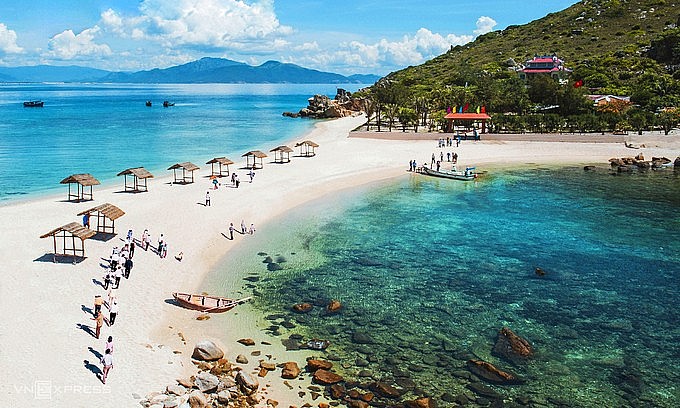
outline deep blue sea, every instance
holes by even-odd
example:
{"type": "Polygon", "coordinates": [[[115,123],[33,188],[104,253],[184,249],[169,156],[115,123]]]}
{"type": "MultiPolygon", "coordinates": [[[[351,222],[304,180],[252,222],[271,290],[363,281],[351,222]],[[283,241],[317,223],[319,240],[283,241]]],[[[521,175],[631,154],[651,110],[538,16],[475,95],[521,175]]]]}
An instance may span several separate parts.
{"type": "MultiPolygon", "coordinates": [[[[492,406],[575,407],[680,407],[680,174],[670,170],[619,175],[604,167],[589,173],[580,168],[554,168],[490,169],[489,174],[473,184],[411,175],[389,184],[375,185],[366,190],[346,192],[297,210],[265,229],[267,233],[244,241],[238,252],[207,280],[206,287],[220,288],[220,280],[237,270],[245,274],[241,290],[256,293],[255,305],[266,315],[261,328],[291,346],[314,337],[331,341],[331,347],[318,355],[335,361],[334,369],[362,394],[369,383],[380,380],[403,392],[403,400],[431,395],[439,406],[488,406],[500,398],[513,405],[492,406]],[[491,353],[498,333],[505,326],[534,345],[535,356],[525,362],[509,361],[491,353]],[[517,375],[525,382],[520,385],[493,385],[470,374],[465,362],[479,358],[517,375]],[[328,314],[323,309],[330,299],[339,299],[344,306],[339,314],[328,314]],[[291,306],[304,301],[316,305],[307,315],[293,312],[291,306]],[[544,277],[534,273],[537,266],[545,271],[544,277]]],[[[395,406],[398,400],[379,399],[388,406],[395,406]]]]}
{"type": "Polygon", "coordinates": [[[315,94],[335,95],[337,86],[355,92],[361,85],[223,84],[174,85],[67,84],[0,84],[0,202],[27,195],[45,193],[61,188],[59,181],[73,173],[90,173],[103,182],[112,182],[119,172],[131,167],[143,166],[157,176],[167,175],[169,166],[178,162],[193,161],[200,166],[213,157],[226,156],[238,163],[242,154],[254,148],[271,149],[279,142],[288,140],[302,134],[313,126],[313,121],[282,117],[284,111],[297,111],[306,106],[308,98],[315,94]],[[23,108],[23,101],[42,100],[45,104],[43,108],[23,108]],[[163,108],[163,100],[174,102],[175,106],[163,108]],[[151,107],[144,106],[147,100],[153,101],[151,107]]]}

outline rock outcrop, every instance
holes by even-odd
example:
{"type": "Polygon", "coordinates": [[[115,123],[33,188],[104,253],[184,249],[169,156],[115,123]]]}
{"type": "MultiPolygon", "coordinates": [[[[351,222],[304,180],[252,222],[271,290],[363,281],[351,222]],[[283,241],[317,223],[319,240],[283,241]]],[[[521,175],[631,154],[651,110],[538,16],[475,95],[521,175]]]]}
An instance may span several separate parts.
{"type": "Polygon", "coordinates": [[[337,118],[356,115],[363,110],[364,100],[352,97],[351,93],[343,89],[338,88],[335,98],[332,99],[325,95],[315,95],[308,99],[308,106],[296,113],[292,112],[284,112],[283,115],[290,117],[305,117],[322,119],[333,118],[337,118]]]}
{"type": "Polygon", "coordinates": [[[204,361],[213,361],[221,359],[224,355],[224,353],[216,344],[209,340],[202,340],[195,345],[192,357],[197,360],[204,361]]]}

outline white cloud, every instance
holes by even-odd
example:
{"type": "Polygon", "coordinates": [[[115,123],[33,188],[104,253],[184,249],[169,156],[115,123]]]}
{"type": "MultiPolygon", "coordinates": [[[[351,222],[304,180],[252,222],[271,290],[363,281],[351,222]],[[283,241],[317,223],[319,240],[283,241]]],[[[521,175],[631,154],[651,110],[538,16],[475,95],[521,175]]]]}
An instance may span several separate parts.
{"type": "Polygon", "coordinates": [[[295,49],[304,53],[299,55],[290,57],[291,61],[301,65],[312,66],[325,69],[339,69],[345,72],[356,72],[360,67],[363,72],[369,69],[378,70],[391,69],[411,65],[419,64],[443,53],[452,46],[466,44],[474,38],[470,35],[459,35],[449,34],[445,35],[434,33],[427,29],[421,28],[412,36],[404,36],[400,41],[393,41],[382,39],[372,44],[368,44],[358,41],[353,41],[339,44],[338,49],[320,52],[318,48],[302,49],[295,49]]]}
{"type": "Polygon", "coordinates": [[[273,0],[260,0],[250,5],[240,0],[178,0],[170,2],[166,0],[143,0],[139,6],[140,16],[124,17],[110,9],[102,13],[101,20],[103,26],[109,30],[127,38],[154,41],[164,46],[181,46],[211,49],[224,49],[252,47],[281,46],[281,38],[294,32],[291,28],[280,24],[274,10],[273,0]]]}
{"type": "Polygon", "coordinates": [[[109,46],[105,44],[96,44],[95,37],[100,30],[98,26],[95,27],[84,30],[80,33],[76,34],[71,30],[66,30],[52,37],[48,43],[48,51],[46,56],[67,60],[83,56],[104,56],[112,54],[109,46]]]}
{"type": "Polygon", "coordinates": [[[23,52],[23,49],[17,45],[17,36],[15,31],[11,30],[4,24],[0,22],[0,51],[6,53],[19,53],[23,52]]]}
{"type": "Polygon", "coordinates": [[[497,24],[495,20],[490,17],[486,16],[482,16],[477,19],[476,25],[477,29],[473,31],[475,35],[482,35],[491,32],[497,24]]]}

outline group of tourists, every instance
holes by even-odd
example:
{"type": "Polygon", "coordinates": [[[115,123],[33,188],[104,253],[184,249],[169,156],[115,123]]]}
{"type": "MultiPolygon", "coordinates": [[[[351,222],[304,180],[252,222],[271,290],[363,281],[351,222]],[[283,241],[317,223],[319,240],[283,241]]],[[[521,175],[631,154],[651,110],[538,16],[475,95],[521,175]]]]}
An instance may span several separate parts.
{"type": "MultiPolygon", "coordinates": [[[[240,233],[243,235],[250,234],[248,235],[253,235],[256,231],[255,227],[253,223],[251,223],[249,229],[247,226],[246,222],[242,219],[240,226],[240,233]]],[[[234,231],[235,233],[236,229],[234,226],[233,222],[231,222],[228,228],[229,235],[229,239],[232,240],[234,239],[234,231]]]]}
{"type": "MultiPolygon", "coordinates": [[[[129,279],[133,264],[133,260],[135,253],[135,248],[140,247],[145,251],[149,249],[150,235],[146,228],[140,240],[134,240],[132,228],[127,233],[123,247],[114,246],[111,253],[102,285],[108,292],[106,301],[101,294],[96,294],[94,300],[93,317],[91,318],[95,323],[94,338],[99,339],[105,323],[111,328],[114,324],[120,309],[118,297],[118,291],[122,278],[129,279]],[[104,317],[102,307],[108,308],[108,319],[104,317]]],[[[113,366],[113,336],[108,336],[100,362],[103,366],[100,380],[105,384],[108,375],[113,366]]],[[[163,257],[163,253],[167,253],[167,245],[162,234],[160,234],[157,252],[163,257]]]]}
{"type": "Polygon", "coordinates": [[[461,136],[457,135],[455,139],[454,139],[453,137],[439,138],[438,143],[438,148],[447,147],[452,147],[455,140],[456,146],[457,147],[459,147],[461,140],[461,136]]]}

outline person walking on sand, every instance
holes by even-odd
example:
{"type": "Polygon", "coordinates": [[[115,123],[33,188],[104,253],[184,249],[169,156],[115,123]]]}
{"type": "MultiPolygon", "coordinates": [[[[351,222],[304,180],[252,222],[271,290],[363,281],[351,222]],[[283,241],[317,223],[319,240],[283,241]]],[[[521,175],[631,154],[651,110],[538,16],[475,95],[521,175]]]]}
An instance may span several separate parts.
{"type": "Polygon", "coordinates": [[[127,233],[126,240],[126,242],[129,246],[130,241],[131,243],[133,239],[133,230],[131,229],[129,229],[127,233]]]}
{"type": "Polygon", "coordinates": [[[105,344],[105,351],[107,351],[111,353],[109,354],[113,354],[113,340],[112,336],[108,336],[107,342],[105,344]]]}
{"type": "Polygon", "coordinates": [[[164,237],[162,233],[161,233],[159,237],[157,249],[157,254],[162,258],[161,253],[164,242],[164,237]]]}
{"type": "Polygon", "coordinates": [[[234,233],[235,227],[234,229],[233,223],[230,223],[229,229],[230,239],[231,240],[235,239],[234,238],[234,233]]]}
{"type": "Polygon", "coordinates": [[[108,350],[105,350],[105,355],[102,357],[101,362],[103,365],[102,375],[101,380],[103,384],[106,384],[106,380],[109,372],[113,366],[113,358],[111,350],[106,349],[108,350]]]}
{"type": "Polygon", "coordinates": [[[104,281],[103,287],[106,291],[111,283],[111,286],[114,279],[113,276],[113,271],[109,269],[103,279],[104,281]]]}
{"type": "Polygon", "coordinates": [[[250,224],[249,234],[252,235],[253,235],[255,231],[256,231],[253,223],[250,224]]]}
{"type": "Polygon", "coordinates": [[[245,221],[242,218],[241,225],[241,233],[244,234],[245,234],[247,230],[245,221]]]}
{"type": "Polygon", "coordinates": [[[111,288],[108,292],[108,306],[110,310],[111,306],[116,299],[117,296],[116,295],[117,291],[113,288],[111,288]]]}
{"type": "Polygon", "coordinates": [[[126,259],[124,263],[124,277],[127,279],[129,279],[130,274],[131,270],[133,267],[133,262],[131,258],[131,257],[127,259],[126,259]]]}
{"type": "Polygon", "coordinates": [[[240,180],[237,174],[234,174],[235,183],[235,187],[238,188],[239,188],[240,182],[240,180]]]}
{"type": "Polygon", "coordinates": [[[94,308],[93,315],[96,316],[101,310],[101,309],[103,302],[103,298],[100,296],[102,295],[95,295],[94,302],[94,308]]]}
{"type": "Polygon", "coordinates": [[[248,174],[250,179],[250,182],[251,184],[255,175],[255,172],[251,169],[248,174]]]}
{"type": "Polygon", "coordinates": [[[205,206],[211,206],[210,192],[208,191],[206,192],[205,201],[205,206]]]}
{"type": "Polygon", "coordinates": [[[89,229],[90,227],[90,215],[91,214],[87,213],[83,216],[83,226],[89,229]]]}
{"type": "Polygon", "coordinates": [[[131,259],[133,258],[136,245],[134,241],[134,239],[130,244],[130,249],[129,254],[130,252],[129,258],[131,259]]]}
{"type": "Polygon", "coordinates": [[[123,267],[119,265],[116,269],[113,276],[114,276],[115,282],[115,288],[113,289],[117,289],[119,288],[121,279],[123,275],[123,267]]]}
{"type": "Polygon", "coordinates": [[[150,241],[150,237],[148,231],[148,229],[145,229],[142,236],[142,246],[145,251],[147,252],[150,241]]]}
{"type": "Polygon", "coordinates": [[[100,310],[93,319],[90,320],[94,320],[96,325],[95,330],[95,339],[99,339],[101,328],[102,327],[104,322],[104,318],[102,313],[100,310]]]}
{"type": "Polygon", "coordinates": [[[112,326],[114,323],[119,310],[118,300],[114,298],[113,302],[110,306],[110,310],[109,311],[110,314],[109,319],[109,326],[112,326]]]}

